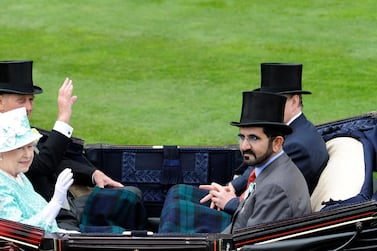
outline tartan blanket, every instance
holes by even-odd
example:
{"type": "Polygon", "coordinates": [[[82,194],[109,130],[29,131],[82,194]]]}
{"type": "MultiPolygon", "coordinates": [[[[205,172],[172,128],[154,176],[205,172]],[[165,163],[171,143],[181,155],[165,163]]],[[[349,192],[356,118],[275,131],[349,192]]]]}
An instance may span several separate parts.
{"type": "Polygon", "coordinates": [[[119,188],[105,188],[95,187],[91,194],[89,196],[82,215],[80,227],[80,232],[85,233],[121,233],[126,230],[140,230],[145,229],[147,218],[147,214],[143,204],[142,199],[138,194],[132,191],[129,187],[119,188]]]}
{"type": "Polygon", "coordinates": [[[210,208],[210,201],[204,204],[200,204],[199,200],[209,193],[194,186],[183,184],[178,184],[169,189],[163,207],[160,218],[159,233],[219,233],[229,225],[231,221],[231,215],[223,211],[220,211],[210,208]]]}

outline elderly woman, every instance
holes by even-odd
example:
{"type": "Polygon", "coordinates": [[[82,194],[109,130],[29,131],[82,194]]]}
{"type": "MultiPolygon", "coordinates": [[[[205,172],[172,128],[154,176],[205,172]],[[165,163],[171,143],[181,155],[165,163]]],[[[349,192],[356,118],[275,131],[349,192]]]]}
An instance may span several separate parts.
{"type": "Polygon", "coordinates": [[[70,169],[65,169],[58,177],[55,187],[55,191],[50,203],[33,190],[33,186],[24,174],[29,168],[32,162],[34,155],[34,145],[41,136],[37,131],[30,128],[25,108],[20,108],[4,113],[0,113],[0,209],[0,218],[19,222],[42,228],[48,233],[57,232],[66,232],[65,230],[58,228],[55,219],[62,206],[66,199],[67,190],[73,182],[73,176],[70,169]]]}

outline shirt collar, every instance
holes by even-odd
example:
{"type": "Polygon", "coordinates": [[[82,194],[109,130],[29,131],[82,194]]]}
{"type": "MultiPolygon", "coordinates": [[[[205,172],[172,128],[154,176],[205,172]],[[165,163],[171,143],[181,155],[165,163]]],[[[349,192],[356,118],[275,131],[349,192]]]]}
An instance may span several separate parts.
{"type": "Polygon", "coordinates": [[[275,155],[267,161],[267,162],[260,166],[256,166],[255,168],[255,172],[257,178],[259,174],[269,165],[276,159],[281,156],[284,152],[282,149],[278,154],[275,155]]]}
{"type": "Polygon", "coordinates": [[[287,123],[287,125],[289,125],[297,118],[302,114],[302,111],[300,111],[300,112],[290,119],[287,123]]]}

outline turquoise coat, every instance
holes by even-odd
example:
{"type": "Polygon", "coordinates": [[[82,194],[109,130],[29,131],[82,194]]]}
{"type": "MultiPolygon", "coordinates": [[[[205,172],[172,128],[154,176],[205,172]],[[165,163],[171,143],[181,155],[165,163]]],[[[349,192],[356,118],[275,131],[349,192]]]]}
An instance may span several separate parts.
{"type": "Polygon", "coordinates": [[[0,169],[0,218],[14,221],[38,227],[44,229],[47,233],[58,232],[59,229],[55,220],[50,224],[47,223],[41,214],[41,212],[47,204],[47,201],[37,193],[35,191],[32,185],[26,176],[22,173],[20,173],[18,178],[20,182],[18,182],[0,169]]]}

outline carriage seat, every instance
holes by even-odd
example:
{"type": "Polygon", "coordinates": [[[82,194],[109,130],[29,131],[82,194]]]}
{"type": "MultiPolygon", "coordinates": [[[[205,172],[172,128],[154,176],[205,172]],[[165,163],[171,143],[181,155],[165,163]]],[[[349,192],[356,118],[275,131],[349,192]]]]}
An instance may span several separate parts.
{"type": "Polygon", "coordinates": [[[322,203],[331,200],[346,200],[359,194],[365,181],[365,175],[364,152],[362,143],[358,140],[352,137],[336,137],[325,142],[329,155],[329,160],[320,177],[318,183],[311,196],[311,203],[313,212],[321,210],[324,206],[322,203]]]}

